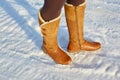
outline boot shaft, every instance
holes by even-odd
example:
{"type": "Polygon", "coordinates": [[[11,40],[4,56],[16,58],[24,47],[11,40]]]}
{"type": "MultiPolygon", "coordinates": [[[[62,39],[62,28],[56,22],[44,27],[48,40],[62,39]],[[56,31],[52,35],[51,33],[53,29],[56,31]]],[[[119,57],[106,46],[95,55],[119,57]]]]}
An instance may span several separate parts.
{"type": "Polygon", "coordinates": [[[39,13],[38,17],[41,30],[43,38],[43,45],[46,46],[56,46],[57,44],[57,37],[59,24],[60,22],[61,14],[59,15],[60,16],[52,20],[45,22],[42,17],[40,13],[39,13]]]}
{"type": "Polygon", "coordinates": [[[84,15],[86,6],[86,2],[83,2],[85,3],[78,5],[80,6],[74,6],[70,4],[68,4],[66,3],[64,7],[65,8],[66,20],[68,28],[70,35],[70,40],[73,40],[74,42],[74,39],[79,40],[80,44],[84,42],[84,35],[83,37],[84,33],[83,31],[84,31],[83,25],[84,27],[84,15]]]}

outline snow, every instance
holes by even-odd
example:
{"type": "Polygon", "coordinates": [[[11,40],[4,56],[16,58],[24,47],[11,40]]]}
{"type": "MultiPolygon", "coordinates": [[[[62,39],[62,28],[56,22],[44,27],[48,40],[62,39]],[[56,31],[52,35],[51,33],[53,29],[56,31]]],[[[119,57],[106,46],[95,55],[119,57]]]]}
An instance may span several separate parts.
{"type": "MultiPolygon", "coordinates": [[[[88,40],[92,40],[101,42],[102,46],[102,48],[101,49],[97,51],[91,52],[82,51],[75,55],[68,53],[71,57],[73,61],[74,62],[70,65],[62,65],[54,63],[54,62],[48,55],[44,54],[42,50],[41,49],[42,42],[42,38],[37,18],[39,8],[43,6],[43,0],[0,0],[0,80],[120,80],[120,0],[87,0],[87,5],[85,15],[85,38],[88,40]]],[[[58,37],[58,41],[62,49],[66,51],[66,49],[68,42],[68,31],[66,25],[64,11],[62,8],[62,16],[58,37]]]]}

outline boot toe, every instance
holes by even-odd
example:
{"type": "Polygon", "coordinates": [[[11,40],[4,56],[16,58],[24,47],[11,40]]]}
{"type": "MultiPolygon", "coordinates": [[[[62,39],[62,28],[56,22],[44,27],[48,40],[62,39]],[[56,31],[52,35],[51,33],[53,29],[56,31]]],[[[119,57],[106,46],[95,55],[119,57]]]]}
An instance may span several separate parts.
{"type": "Polygon", "coordinates": [[[100,49],[101,48],[101,44],[99,42],[95,42],[96,48],[95,46],[96,49],[94,50],[100,49]]]}
{"type": "Polygon", "coordinates": [[[66,65],[73,63],[72,62],[72,60],[68,55],[65,59],[64,57],[61,63],[61,64],[66,65]]]}
{"type": "Polygon", "coordinates": [[[72,59],[70,58],[68,59],[67,59],[66,63],[67,65],[72,63],[72,59]]]}
{"type": "Polygon", "coordinates": [[[100,47],[101,49],[101,44],[98,42],[90,42],[86,41],[85,43],[81,45],[82,50],[90,51],[94,51],[99,49],[100,47]]]}

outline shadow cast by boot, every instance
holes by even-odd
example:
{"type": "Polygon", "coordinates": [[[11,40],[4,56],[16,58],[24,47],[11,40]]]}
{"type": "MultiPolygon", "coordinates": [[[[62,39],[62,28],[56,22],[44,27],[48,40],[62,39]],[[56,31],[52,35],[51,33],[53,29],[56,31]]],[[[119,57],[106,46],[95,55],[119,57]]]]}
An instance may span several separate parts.
{"type": "Polygon", "coordinates": [[[67,26],[59,26],[58,35],[58,40],[60,47],[64,49],[66,51],[67,51],[67,47],[69,39],[69,36],[68,31],[66,27],[67,26]]]}
{"type": "Polygon", "coordinates": [[[37,16],[36,12],[38,12],[37,9],[36,9],[29,4],[27,4],[29,3],[25,0],[20,1],[22,0],[16,0],[17,4],[20,5],[25,8],[30,15],[35,19],[33,20],[36,20],[38,16],[37,16]],[[24,4],[23,5],[23,3],[24,3],[24,4]]]}
{"type": "MultiPolygon", "coordinates": [[[[25,19],[20,15],[19,14],[11,5],[11,4],[6,1],[7,0],[3,0],[1,1],[0,2],[1,7],[5,10],[8,15],[9,13],[9,17],[10,15],[13,19],[13,21],[14,19],[20,28],[21,26],[22,31],[23,29],[24,31],[27,35],[28,39],[31,39],[39,49],[42,43],[42,38],[40,34],[33,28],[27,24],[27,20],[25,19]]],[[[34,17],[33,15],[34,19],[38,20],[34,17]]],[[[32,7],[32,9],[33,9],[33,8],[32,7]]],[[[32,15],[32,14],[31,13],[31,15],[32,15]]]]}

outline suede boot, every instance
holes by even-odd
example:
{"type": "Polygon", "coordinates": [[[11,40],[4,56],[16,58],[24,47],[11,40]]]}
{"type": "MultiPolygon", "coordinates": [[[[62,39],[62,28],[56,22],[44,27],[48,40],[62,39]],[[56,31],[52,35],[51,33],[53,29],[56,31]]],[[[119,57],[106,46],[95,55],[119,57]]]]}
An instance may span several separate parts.
{"type": "Polygon", "coordinates": [[[68,51],[74,53],[74,52],[78,52],[82,50],[89,51],[93,51],[99,49],[101,46],[101,44],[97,42],[90,42],[84,39],[84,29],[83,31],[84,27],[84,15],[86,4],[86,2],[83,3],[77,6],[74,6],[70,4],[66,3],[65,4],[64,8],[65,8],[66,21],[67,23],[69,34],[69,40],[70,38],[68,46],[68,51]]]}
{"type": "Polygon", "coordinates": [[[38,17],[38,18],[40,26],[41,26],[41,30],[43,37],[43,43],[42,47],[43,51],[49,55],[56,63],[66,65],[71,63],[71,58],[66,54],[67,53],[63,51],[59,46],[57,40],[58,28],[61,16],[60,14],[57,18],[56,18],[52,20],[45,22],[42,17],[40,13],[40,11],[38,17]]]}

